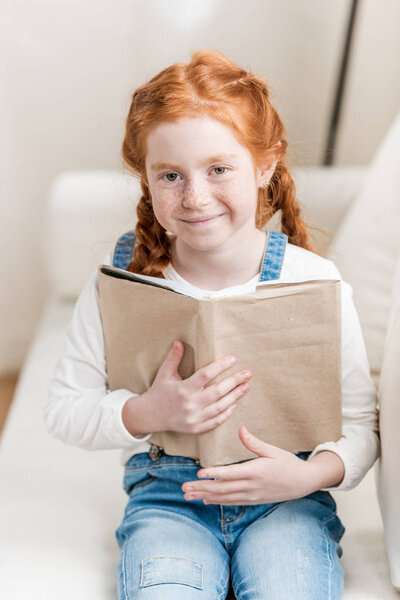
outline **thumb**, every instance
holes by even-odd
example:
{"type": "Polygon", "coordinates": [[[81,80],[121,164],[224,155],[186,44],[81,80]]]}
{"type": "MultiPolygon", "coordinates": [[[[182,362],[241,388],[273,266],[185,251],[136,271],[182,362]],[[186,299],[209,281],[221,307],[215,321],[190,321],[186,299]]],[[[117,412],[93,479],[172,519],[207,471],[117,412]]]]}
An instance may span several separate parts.
{"type": "Polygon", "coordinates": [[[174,340],[174,341],[169,351],[160,368],[160,371],[163,371],[165,373],[178,376],[177,370],[180,362],[181,362],[184,352],[184,348],[183,343],[179,340],[174,340]]]}
{"type": "Polygon", "coordinates": [[[277,457],[281,449],[277,447],[270,444],[264,442],[249,432],[245,426],[240,426],[239,431],[239,436],[242,443],[251,451],[261,457],[268,457],[273,458],[277,457]]]}

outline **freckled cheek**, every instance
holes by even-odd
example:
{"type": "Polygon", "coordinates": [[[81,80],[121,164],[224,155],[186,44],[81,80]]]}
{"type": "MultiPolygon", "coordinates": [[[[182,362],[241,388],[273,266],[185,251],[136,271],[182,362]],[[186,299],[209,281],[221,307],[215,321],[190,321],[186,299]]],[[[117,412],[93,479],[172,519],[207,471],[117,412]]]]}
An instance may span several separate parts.
{"type": "Polygon", "coordinates": [[[215,194],[217,200],[228,207],[231,212],[236,213],[240,213],[247,210],[251,210],[251,202],[246,199],[248,195],[248,189],[243,189],[239,186],[233,186],[229,184],[221,184],[215,194]]]}
{"type": "Polygon", "coordinates": [[[220,202],[228,206],[229,207],[236,204],[238,194],[236,188],[230,184],[226,184],[222,183],[213,191],[213,196],[220,202]]]}
{"type": "Polygon", "coordinates": [[[181,191],[175,190],[177,191],[171,191],[164,193],[160,193],[152,197],[153,203],[153,207],[155,215],[161,224],[163,224],[162,221],[167,220],[173,215],[177,212],[182,204],[183,195],[181,191]]]}

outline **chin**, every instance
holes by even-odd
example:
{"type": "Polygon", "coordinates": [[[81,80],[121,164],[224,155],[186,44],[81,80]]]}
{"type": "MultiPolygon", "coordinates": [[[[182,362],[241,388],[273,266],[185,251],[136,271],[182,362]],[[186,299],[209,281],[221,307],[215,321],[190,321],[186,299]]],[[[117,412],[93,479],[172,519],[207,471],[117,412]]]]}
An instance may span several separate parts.
{"type": "Polygon", "coordinates": [[[192,249],[200,251],[209,251],[217,248],[221,246],[226,242],[227,238],[226,237],[215,239],[203,237],[205,238],[201,240],[199,239],[194,239],[194,235],[193,238],[188,239],[184,240],[186,245],[190,246],[192,249]]]}

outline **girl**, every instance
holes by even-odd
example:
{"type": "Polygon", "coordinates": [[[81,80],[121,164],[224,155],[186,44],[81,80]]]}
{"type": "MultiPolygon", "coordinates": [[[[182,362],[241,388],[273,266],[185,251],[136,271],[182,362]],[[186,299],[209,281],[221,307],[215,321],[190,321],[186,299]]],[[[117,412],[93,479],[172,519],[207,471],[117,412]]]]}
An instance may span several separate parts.
{"type": "MultiPolygon", "coordinates": [[[[234,364],[235,356],[222,356],[183,381],[177,370],[184,354],[181,340],[171,340],[171,347],[150,388],[142,396],[124,388],[108,392],[96,270],[81,293],[67,331],[66,350],[56,366],[44,412],[45,424],[52,435],[87,449],[123,448],[124,488],[129,497],[123,520],[115,533],[122,555],[115,569],[119,599],[226,599],[230,584],[239,600],[315,600],[342,598],[344,572],[340,562],[343,529],[330,490],[352,490],[372,466],[379,453],[376,400],[360,325],[349,285],[342,281],[342,383],[343,437],[319,445],[311,452],[293,454],[254,437],[243,425],[238,432],[240,440],[255,456],[253,460],[205,469],[192,457],[166,455],[163,449],[146,442],[155,430],[201,434],[228,420],[238,401],[244,403],[252,374],[247,370],[235,372],[216,384],[211,381],[234,364]]],[[[219,52],[201,51],[194,53],[190,63],[171,65],[135,91],[126,124],[122,158],[141,180],[142,196],[137,207],[138,221],[135,230],[120,239],[115,252],[103,261],[145,275],[178,280],[186,286],[187,293],[208,296],[235,292],[235,287],[266,279],[281,282],[316,279],[341,279],[335,264],[313,252],[295,194],[295,186],[286,166],[287,143],[282,122],[271,104],[267,85],[249,71],[243,70],[219,52]],[[282,231],[268,236],[263,228],[277,211],[281,211],[282,231]]]]}

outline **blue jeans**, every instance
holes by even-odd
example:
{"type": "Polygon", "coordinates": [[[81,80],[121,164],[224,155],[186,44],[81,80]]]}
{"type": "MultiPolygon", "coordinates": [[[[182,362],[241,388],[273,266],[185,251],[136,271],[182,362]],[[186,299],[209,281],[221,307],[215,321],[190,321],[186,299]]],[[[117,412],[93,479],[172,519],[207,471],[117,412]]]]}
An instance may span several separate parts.
{"type": "MultiPolygon", "coordinates": [[[[152,460],[148,453],[135,454],[126,464],[123,485],[129,497],[122,522],[115,533],[122,554],[115,568],[119,600],[214,600],[227,598],[230,582],[237,600],[338,600],[342,598],[344,573],[340,560],[342,549],[339,542],[345,530],[336,512],[336,503],[327,491],[318,491],[300,499],[256,505],[204,505],[202,500],[185,500],[181,485],[186,481],[195,480],[200,466],[195,460],[185,457],[168,455],[163,452],[157,460],[152,460]]],[[[306,460],[310,452],[298,454],[299,458],[306,460]]]]}

